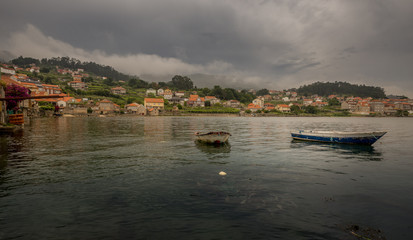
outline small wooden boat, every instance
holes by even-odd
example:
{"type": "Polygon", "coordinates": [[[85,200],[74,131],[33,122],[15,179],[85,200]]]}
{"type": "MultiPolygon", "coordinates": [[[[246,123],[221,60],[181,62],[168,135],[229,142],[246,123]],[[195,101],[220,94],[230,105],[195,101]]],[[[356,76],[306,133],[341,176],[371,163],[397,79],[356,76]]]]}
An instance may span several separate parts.
{"type": "Polygon", "coordinates": [[[331,143],[356,144],[371,145],[374,143],[387,132],[351,132],[329,131],[323,131],[301,130],[296,131],[292,131],[291,134],[293,139],[298,140],[311,141],[331,143]]]}
{"type": "Polygon", "coordinates": [[[216,132],[200,133],[198,132],[194,134],[196,135],[198,141],[201,142],[215,144],[219,144],[227,142],[231,134],[227,132],[216,132]]]}

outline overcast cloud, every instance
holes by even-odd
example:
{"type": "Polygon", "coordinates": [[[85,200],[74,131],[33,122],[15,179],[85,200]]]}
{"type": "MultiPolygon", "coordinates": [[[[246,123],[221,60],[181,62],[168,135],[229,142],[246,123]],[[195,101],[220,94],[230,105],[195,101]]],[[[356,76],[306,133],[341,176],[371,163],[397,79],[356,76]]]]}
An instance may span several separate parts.
{"type": "Polygon", "coordinates": [[[3,0],[0,12],[0,50],[9,52],[16,56],[22,55],[38,58],[46,57],[67,56],[112,66],[122,72],[140,76],[146,80],[167,81],[175,74],[190,75],[197,86],[211,86],[218,84],[227,87],[285,89],[319,81],[342,81],[384,87],[387,93],[403,94],[413,98],[413,1],[409,0],[310,0],[207,0],[203,1],[189,0],[119,0],[115,1],[101,0],[36,0],[3,0]]]}

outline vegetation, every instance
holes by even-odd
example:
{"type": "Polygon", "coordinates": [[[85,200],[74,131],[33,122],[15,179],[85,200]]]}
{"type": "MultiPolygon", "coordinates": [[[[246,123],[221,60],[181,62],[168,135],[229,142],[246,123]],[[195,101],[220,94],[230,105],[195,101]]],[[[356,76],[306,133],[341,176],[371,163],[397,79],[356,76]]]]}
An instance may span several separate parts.
{"type": "MultiPolygon", "coordinates": [[[[30,96],[29,91],[27,88],[12,84],[11,85],[7,85],[5,89],[5,96],[8,97],[28,97],[30,96]]],[[[22,100],[7,100],[6,102],[7,106],[7,110],[11,110],[16,111],[19,109],[19,105],[17,104],[22,100]]]]}
{"type": "Polygon", "coordinates": [[[324,96],[325,97],[332,94],[340,95],[357,96],[364,98],[364,97],[381,98],[385,98],[386,96],[383,88],[371,86],[352,84],[345,82],[335,82],[333,83],[329,82],[325,83],[321,82],[316,82],[309,85],[302,86],[297,89],[292,89],[290,90],[295,91],[299,94],[305,96],[310,96],[316,94],[320,96],[324,96]]]}

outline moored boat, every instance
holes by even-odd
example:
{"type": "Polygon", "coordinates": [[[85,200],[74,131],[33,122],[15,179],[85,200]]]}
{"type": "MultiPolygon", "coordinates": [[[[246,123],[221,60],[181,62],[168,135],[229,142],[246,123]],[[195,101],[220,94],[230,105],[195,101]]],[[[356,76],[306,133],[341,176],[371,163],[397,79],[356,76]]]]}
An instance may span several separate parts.
{"type": "Polygon", "coordinates": [[[195,133],[195,137],[196,136],[198,141],[201,142],[215,144],[219,144],[227,142],[231,134],[227,132],[224,132],[220,131],[222,132],[217,132],[199,133],[200,132],[195,133]]]}
{"type": "Polygon", "coordinates": [[[302,130],[292,131],[291,134],[293,139],[298,140],[310,141],[332,143],[354,144],[371,145],[374,143],[387,132],[351,132],[329,131],[324,131],[302,130]]]}

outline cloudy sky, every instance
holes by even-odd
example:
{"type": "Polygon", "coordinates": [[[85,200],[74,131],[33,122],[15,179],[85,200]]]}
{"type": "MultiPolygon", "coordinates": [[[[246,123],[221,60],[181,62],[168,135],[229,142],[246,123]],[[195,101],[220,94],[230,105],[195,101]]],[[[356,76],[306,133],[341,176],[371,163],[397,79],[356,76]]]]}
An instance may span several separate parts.
{"type": "Polygon", "coordinates": [[[225,87],[284,89],[320,81],[342,81],[383,87],[387,94],[403,94],[413,98],[413,0],[407,0],[173,0],[70,0],[3,0],[0,12],[0,51],[2,55],[27,56],[38,58],[46,57],[67,56],[111,66],[122,72],[139,76],[146,80],[169,81],[173,75],[188,75],[200,87],[218,84],[225,87]]]}

